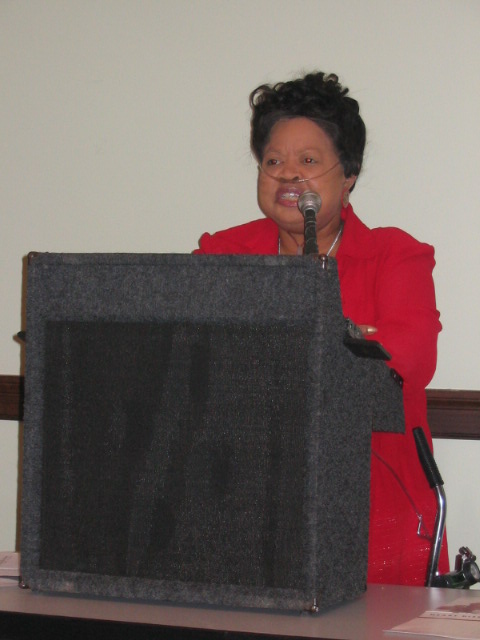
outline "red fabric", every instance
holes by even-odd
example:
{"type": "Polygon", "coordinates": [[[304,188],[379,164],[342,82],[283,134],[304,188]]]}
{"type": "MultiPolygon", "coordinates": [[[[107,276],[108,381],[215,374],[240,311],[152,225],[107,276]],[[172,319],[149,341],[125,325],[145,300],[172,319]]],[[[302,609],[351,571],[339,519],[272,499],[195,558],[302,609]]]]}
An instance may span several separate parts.
{"type": "MultiPolygon", "coordinates": [[[[342,212],[344,230],[337,256],[343,313],[357,324],[367,324],[379,328],[373,338],[382,343],[393,357],[389,364],[404,378],[405,434],[373,433],[372,438],[371,493],[368,582],[424,586],[431,545],[429,539],[417,536],[418,520],[417,513],[422,515],[428,534],[433,532],[436,509],[435,497],[426,480],[417,456],[412,430],[415,426],[422,426],[431,445],[431,438],[427,420],[425,388],[435,372],[437,336],[441,328],[436,307],[432,271],[435,263],[433,248],[416,240],[401,230],[394,228],[368,229],[349,207],[342,212]]],[[[278,228],[274,222],[265,218],[211,235],[205,233],[200,240],[200,248],[194,253],[225,254],[276,254],[278,250],[278,228]]],[[[442,548],[440,571],[449,571],[446,540],[442,548]]]]}

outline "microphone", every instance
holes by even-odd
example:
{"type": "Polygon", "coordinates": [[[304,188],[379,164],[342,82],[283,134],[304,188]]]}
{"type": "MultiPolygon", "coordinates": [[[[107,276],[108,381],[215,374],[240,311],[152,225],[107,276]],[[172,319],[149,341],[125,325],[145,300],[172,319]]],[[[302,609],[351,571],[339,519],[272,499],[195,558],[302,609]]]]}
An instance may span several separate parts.
{"type": "Polygon", "coordinates": [[[306,191],[298,199],[297,205],[304,218],[304,238],[305,236],[304,251],[304,255],[317,255],[319,254],[316,235],[316,217],[321,207],[322,201],[320,195],[312,191],[306,191]]]}

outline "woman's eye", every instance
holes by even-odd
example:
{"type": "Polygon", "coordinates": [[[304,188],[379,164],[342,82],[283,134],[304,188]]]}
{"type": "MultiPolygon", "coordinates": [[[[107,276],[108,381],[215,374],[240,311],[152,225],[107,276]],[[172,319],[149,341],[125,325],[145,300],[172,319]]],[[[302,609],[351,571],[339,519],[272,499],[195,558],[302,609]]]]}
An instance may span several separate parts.
{"type": "Polygon", "coordinates": [[[275,166],[279,164],[279,160],[274,158],[270,158],[266,160],[265,163],[268,166],[275,166]]]}
{"type": "Polygon", "coordinates": [[[311,157],[308,157],[304,159],[304,164],[311,165],[316,164],[316,160],[315,159],[311,157]]]}

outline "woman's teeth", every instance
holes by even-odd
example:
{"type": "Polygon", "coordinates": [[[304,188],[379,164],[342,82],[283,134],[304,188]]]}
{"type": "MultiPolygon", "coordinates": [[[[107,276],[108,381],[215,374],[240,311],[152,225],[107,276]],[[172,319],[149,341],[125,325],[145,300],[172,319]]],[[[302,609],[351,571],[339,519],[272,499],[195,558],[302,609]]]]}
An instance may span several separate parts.
{"type": "Polygon", "coordinates": [[[283,200],[294,201],[298,200],[299,196],[298,192],[286,192],[281,195],[281,199],[283,200]]]}

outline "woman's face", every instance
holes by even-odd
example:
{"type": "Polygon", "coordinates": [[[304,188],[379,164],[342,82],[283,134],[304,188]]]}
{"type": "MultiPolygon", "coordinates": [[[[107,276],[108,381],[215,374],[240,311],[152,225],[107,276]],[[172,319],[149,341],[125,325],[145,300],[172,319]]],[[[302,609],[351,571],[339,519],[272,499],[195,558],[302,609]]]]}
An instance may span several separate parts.
{"type": "Polygon", "coordinates": [[[313,191],[321,195],[322,205],[317,215],[317,232],[327,234],[339,225],[342,206],[342,197],[345,191],[350,189],[355,181],[355,177],[346,178],[331,138],[317,124],[305,117],[299,117],[278,121],[272,128],[270,138],[265,148],[258,179],[258,203],[263,213],[277,223],[280,228],[292,234],[304,234],[304,219],[297,206],[298,197],[305,191],[313,191]]]}

